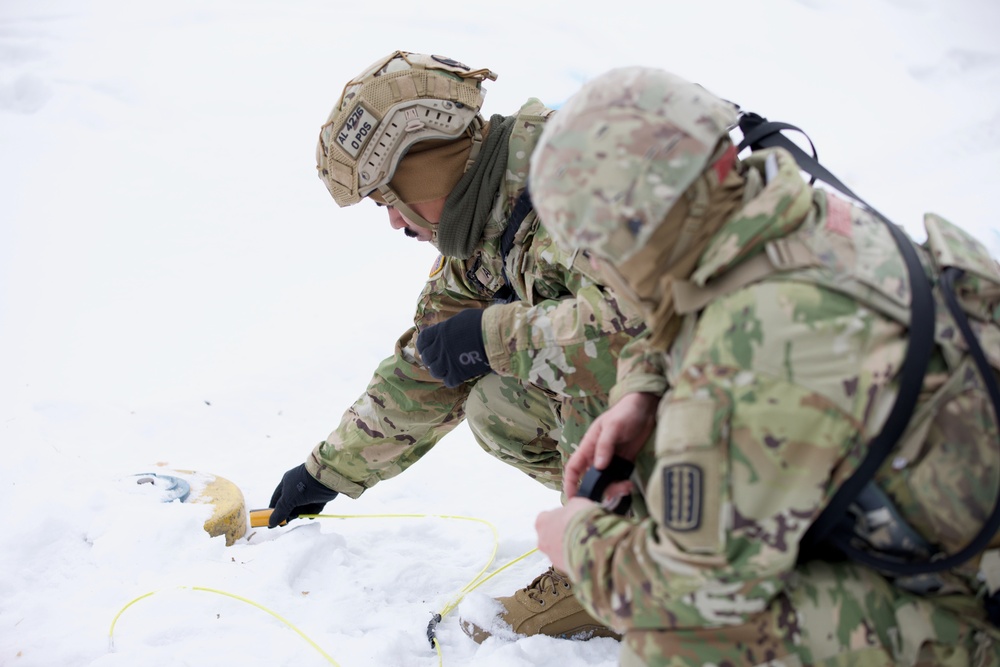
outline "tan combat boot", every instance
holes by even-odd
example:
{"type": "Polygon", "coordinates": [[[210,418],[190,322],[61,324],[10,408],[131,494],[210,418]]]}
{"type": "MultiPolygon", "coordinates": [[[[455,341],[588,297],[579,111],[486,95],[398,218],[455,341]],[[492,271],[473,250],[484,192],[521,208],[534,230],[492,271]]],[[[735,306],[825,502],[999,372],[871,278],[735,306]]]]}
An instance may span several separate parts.
{"type": "Polygon", "coordinates": [[[459,619],[464,632],[478,643],[493,635],[511,639],[538,634],[561,638],[583,640],[599,637],[622,638],[618,634],[591,616],[582,606],[574,594],[570,580],[563,574],[551,567],[526,587],[515,592],[513,596],[498,598],[494,600],[503,607],[491,622],[477,622],[464,618],[459,619]]]}

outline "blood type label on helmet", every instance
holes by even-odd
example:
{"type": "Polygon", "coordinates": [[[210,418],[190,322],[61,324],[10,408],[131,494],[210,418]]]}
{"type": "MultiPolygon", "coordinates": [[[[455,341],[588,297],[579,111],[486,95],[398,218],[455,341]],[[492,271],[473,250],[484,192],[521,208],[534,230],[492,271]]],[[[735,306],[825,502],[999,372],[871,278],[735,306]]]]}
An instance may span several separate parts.
{"type": "Polygon", "coordinates": [[[336,140],[343,150],[353,157],[356,158],[372,134],[379,122],[377,117],[366,109],[363,105],[358,104],[348,117],[338,132],[336,140]]]}

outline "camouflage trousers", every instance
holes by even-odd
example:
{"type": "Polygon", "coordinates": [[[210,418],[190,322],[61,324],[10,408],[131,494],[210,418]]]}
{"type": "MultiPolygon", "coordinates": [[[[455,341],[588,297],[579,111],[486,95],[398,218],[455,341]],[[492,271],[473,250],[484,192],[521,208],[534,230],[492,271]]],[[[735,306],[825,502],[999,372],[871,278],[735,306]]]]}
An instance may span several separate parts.
{"type": "Polygon", "coordinates": [[[479,445],[489,454],[520,470],[549,488],[561,491],[563,465],[595,418],[607,408],[606,396],[592,396],[572,399],[559,397],[513,378],[490,373],[477,382],[471,392],[465,406],[466,420],[479,445]]]}
{"type": "Polygon", "coordinates": [[[706,629],[630,630],[623,640],[620,664],[624,667],[654,667],[704,665],[747,665],[849,667],[941,666],[946,667],[1000,667],[1000,632],[985,621],[981,603],[973,598],[925,598],[902,591],[871,570],[858,564],[813,562],[799,567],[793,574],[784,593],[775,598],[767,610],[745,625],[706,629]]]}

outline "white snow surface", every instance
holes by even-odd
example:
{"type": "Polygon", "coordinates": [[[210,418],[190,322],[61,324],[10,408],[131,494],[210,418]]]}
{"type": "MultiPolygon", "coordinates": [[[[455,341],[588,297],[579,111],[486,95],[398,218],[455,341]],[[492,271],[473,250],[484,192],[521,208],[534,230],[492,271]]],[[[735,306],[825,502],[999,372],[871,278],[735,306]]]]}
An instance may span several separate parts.
{"type": "MultiPolygon", "coordinates": [[[[0,444],[0,665],[7,667],[205,665],[438,665],[424,633],[431,615],[453,602],[490,559],[494,541],[488,525],[439,517],[300,520],[281,530],[257,530],[230,548],[202,530],[208,506],[163,501],[132,486],[134,474],[181,469],[225,477],[238,485],[251,508],[266,506],[279,479],[335,427],[405,327],[436,251],[394,232],[375,206],[338,209],[314,173],[315,137],[346,80],[394,49],[440,54],[496,71],[483,112],[511,114],[531,95],[557,106],[589,78],[615,66],[639,64],[669,68],[771,119],[792,122],[809,132],[823,162],[869,202],[923,240],[922,212],[935,211],[972,231],[1000,257],[1000,225],[994,212],[1000,159],[1000,4],[987,0],[763,0],[472,3],[272,1],[3,0],[0,4],[0,444]]],[[[353,500],[339,497],[326,510],[351,515],[397,513],[475,517],[495,525],[499,542],[492,571],[535,546],[534,515],[558,504],[558,496],[484,454],[463,425],[407,472],[353,500]]],[[[459,607],[438,626],[443,666],[615,666],[618,646],[610,639],[576,642],[539,637],[474,644],[458,627],[459,607]]],[[[468,596],[470,614],[489,607],[483,596],[505,595],[533,580],[549,563],[537,553],[498,574],[468,596]]]]}

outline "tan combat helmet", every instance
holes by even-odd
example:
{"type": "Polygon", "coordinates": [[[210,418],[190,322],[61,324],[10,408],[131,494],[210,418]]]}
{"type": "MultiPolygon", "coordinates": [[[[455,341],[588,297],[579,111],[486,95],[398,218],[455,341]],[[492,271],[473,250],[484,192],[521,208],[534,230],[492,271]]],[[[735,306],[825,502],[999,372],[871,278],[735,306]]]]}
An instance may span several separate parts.
{"type": "Polygon", "coordinates": [[[698,85],[663,70],[640,67],[614,69],[586,83],[546,125],[531,161],[530,178],[533,203],[544,225],[562,245],[575,249],[585,249],[619,267],[641,249],[688,187],[699,177],[738,118],[736,108],[698,85]]]}
{"type": "Polygon", "coordinates": [[[472,148],[465,169],[475,160],[482,143],[483,118],[479,115],[485,94],[481,84],[486,79],[495,80],[497,75],[488,69],[472,69],[461,63],[445,57],[397,51],[377,61],[346,85],[341,96],[321,130],[317,148],[317,167],[319,175],[340,207],[350,206],[376,191],[388,205],[399,207],[414,223],[429,227],[429,223],[409,209],[389,186],[397,165],[410,148],[418,142],[435,139],[457,139],[466,135],[472,137],[472,148]]]}

